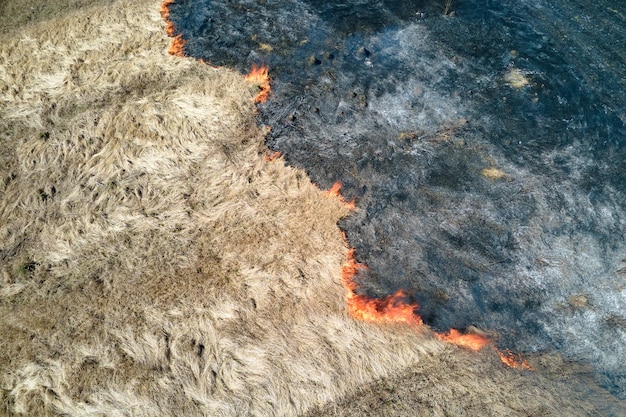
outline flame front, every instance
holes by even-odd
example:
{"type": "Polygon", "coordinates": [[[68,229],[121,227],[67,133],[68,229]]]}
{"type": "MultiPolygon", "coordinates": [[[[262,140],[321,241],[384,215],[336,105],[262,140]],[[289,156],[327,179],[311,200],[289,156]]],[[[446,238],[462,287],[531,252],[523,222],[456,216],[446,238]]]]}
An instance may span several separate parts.
{"type": "Polygon", "coordinates": [[[325,196],[339,199],[345,205],[351,210],[354,210],[356,207],[356,203],[355,199],[350,201],[346,201],[340,192],[342,186],[341,182],[337,181],[333,185],[330,189],[324,192],[325,196]]]}
{"type": "Polygon", "coordinates": [[[435,333],[436,337],[446,342],[454,344],[458,346],[466,348],[473,351],[479,351],[485,346],[491,343],[491,340],[487,337],[482,335],[469,333],[462,333],[458,330],[454,329],[450,329],[447,333],[435,333]]]}
{"type": "Polygon", "coordinates": [[[174,0],[164,0],[161,5],[160,10],[161,17],[163,18],[166,23],[166,32],[169,37],[173,38],[172,43],[168,51],[168,52],[171,55],[183,57],[184,53],[183,49],[186,42],[180,34],[176,35],[176,29],[173,23],[169,18],[170,15],[169,6],[176,1],[174,0]]]}
{"type": "Polygon", "coordinates": [[[518,353],[513,352],[509,350],[501,350],[495,349],[500,357],[501,361],[508,366],[512,368],[525,369],[529,370],[533,370],[532,366],[518,353]]]}
{"type": "MultiPolygon", "coordinates": [[[[435,333],[435,336],[441,340],[474,351],[478,351],[487,345],[491,344],[493,342],[486,336],[470,333],[464,334],[454,328],[445,333],[435,333]]],[[[504,364],[511,368],[533,370],[532,366],[519,354],[507,349],[502,351],[495,346],[492,346],[504,364]]]]}
{"type": "MultiPolygon", "coordinates": [[[[358,285],[355,281],[355,277],[360,270],[366,270],[367,266],[356,261],[355,248],[350,248],[346,255],[346,259],[342,268],[342,277],[346,292],[347,305],[350,315],[356,319],[370,322],[387,323],[404,323],[416,327],[422,325],[422,319],[416,312],[418,304],[406,302],[408,295],[402,290],[396,291],[393,295],[389,295],[382,298],[371,298],[357,293],[358,285]]],[[[348,202],[344,199],[340,192],[342,186],[341,182],[335,182],[331,188],[323,193],[328,197],[336,198],[353,211],[355,207],[355,200],[348,202]]],[[[344,232],[343,237],[347,240],[344,232]]]]}
{"type": "Polygon", "coordinates": [[[264,158],[267,162],[271,162],[274,161],[282,156],[282,153],[279,151],[269,151],[264,157],[264,158]]]}
{"type": "Polygon", "coordinates": [[[268,67],[263,65],[260,67],[253,65],[252,70],[245,78],[245,79],[252,84],[257,85],[259,89],[259,93],[255,96],[254,101],[257,103],[265,103],[269,96],[271,90],[270,83],[270,78],[268,72],[268,67]]]}
{"type": "MultiPolygon", "coordinates": [[[[407,302],[407,294],[401,289],[392,294],[382,298],[371,298],[357,293],[358,285],[354,280],[360,270],[367,270],[367,266],[356,261],[355,248],[350,248],[346,255],[346,259],[342,268],[342,278],[346,291],[346,298],[348,311],[353,318],[363,321],[381,323],[403,323],[413,327],[421,326],[423,322],[417,311],[419,307],[416,303],[407,302]]],[[[491,339],[484,335],[473,333],[463,333],[456,329],[451,329],[444,333],[434,333],[437,338],[445,342],[450,343],[469,350],[478,351],[490,344],[505,365],[512,368],[532,370],[531,365],[518,354],[508,350],[499,350],[493,344],[491,339]]],[[[342,184],[336,183],[326,194],[330,196],[335,196],[341,198],[339,191],[342,184]]]]}
{"type": "MultiPolygon", "coordinates": [[[[356,319],[370,322],[385,323],[404,323],[415,328],[424,324],[421,318],[416,312],[419,307],[416,303],[407,302],[408,295],[401,289],[392,294],[381,298],[372,298],[357,293],[358,287],[354,280],[359,270],[366,270],[366,266],[357,262],[355,256],[355,249],[351,248],[347,253],[345,262],[342,268],[342,277],[346,292],[348,311],[356,319]]],[[[454,328],[445,333],[435,333],[436,338],[473,351],[477,351],[492,342],[488,337],[481,335],[468,333],[464,334],[454,328]]],[[[175,56],[184,56],[184,47],[186,42],[177,31],[174,24],[169,20],[170,12],[169,7],[176,0],[163,0],[159,11],[166,24],[166,34],[173,39],[168,53],[175,56]]],[[[244,79],[259,87],[259,92],[253,100],[258,103],[266,103],[271,90],[268,66],[253,66],[252,70],[244,79]]],[[[533,369],[520,355],[507,350],[501,351],[494,347],[502,362],[511,368],[533,369]]],[[[355,208],[355,200],[347,202],[340,193],[342,184],[337,181],[329,190],[324,193],[327,197],[336,198],[353,211],[355,208]]],[[[273,152],[266,155],[266,160],[271,161],[281,157],[281,152],[273,152]]]]}
{"type": "Polygon", "coordinates": [[[352,247],[348,252],[346,256],[346,260],[342,268],[342,275],[344,284],[346,288],[348,310],[352,317],[356,319],[371,322],[388,323],[392,322],[408,324],[412,326],[418,326],[422,324],[421,317],[414,312],[419,308],[417,304],[406,302],[407,295],[404,291],[398,290],[395,294],[380,298],[372,298],[362,295],[356,293],[358,286],[353,280],[359,270],[367,269],[366,266],[357,262],[355,256],[355,251],[352,247]]]}

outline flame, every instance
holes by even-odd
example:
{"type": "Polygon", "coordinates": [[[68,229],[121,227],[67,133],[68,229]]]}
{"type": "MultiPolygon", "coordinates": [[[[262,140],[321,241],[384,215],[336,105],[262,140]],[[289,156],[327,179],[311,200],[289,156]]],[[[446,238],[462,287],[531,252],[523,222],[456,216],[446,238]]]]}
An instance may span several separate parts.
{"type": "Polygon", "coordinates": [[[421,317],[415,313],[418,305],[405,302],[407,296],[404,291],[399,290],[392,295],[377,299],[364,296],[349,292],[347,298],[348,308],[351,315],[356,319],[369,322],[390,323],[404,323],[413,326],[418,326],[422,325],[421,317]]]}
{"type": "Polygon", "coordinates": [[[170,12],[169,9],[169,5],[175,2],[175,0],[164,0],[161,5],[160,10],[161,16],[166,23],[166,32],[169,37],[173,38],[172,43],[168,51],[169,55],[184,57],[184,53],[183,49],[186,43],[186,39],[185,41],[180,34],[176,35],[176,29],[173,23],[169,19],[170,12]]]}
{"type": "Polygon", "coordinates": [[[254,100],[255,103],[265,103],[269,96],[271,90],[270,85],[270,79],[268,73],[268,67],[263,65],[260,67],[253,65],[252,70],[248,75],[246,75],[245,79],[252,84],[257,85],[260,91],[255,97],[254,100]]]}
{"type": "MultiPolygon", "coordinates": [[[[166,33],[169,37],[173,37],[177,36],[175,34],[176,30],[174,25],[172,21],[167,20],[167,17],[163,17],[163,13],[162,16],[166,22],[166,33]]],[[[169,11],[168,13],[164,15],[167,16],[169,16],[169,11]]]]}
{"type": "Polygon", "coordinates": [[[358,271],[368,269],[365,265],[357,262],[355,256],[355,249],[351,248],[347,253],[345,262],[342,268],[342,274],[344,285],[346,288],[348,310],[352,317],[356,319],[370,322],[387,323],[404,323],[413,326],[418,326],[422,324],[421,317],[414,312],[419,308],[417,304],[406,302],[407,295],[404,291],[400,290],[394,294],[381,298],[371,298],[355,293],[359,286],[354,282],[354,278],[358,271]]]}
{"type": "Polygon", "coordinates": [[[441,340],[474,351],[479,351],[485,346],[491,343],[491,340],[487,337],[482,335],[470,333],[462,333],[458,330],[454,329],[450,329],[447,333],[435,333],[435,336],[441,340]]]}
{"type": "MultiPolygon", "coordinates": [[[[355,248],[350,248],[346,255],[346,259],[342,267],[342,279],[345,287],[348,310],[351,316],[358,320],[381,323],[404,323],[416,328],[424,323],[416,311],[420,308],[416,303],[410,303],[406,302],[407,294],[401,289],[392,294],[382,298],[371,298],[357,293],[358,285],[354,279],[360,270],[366,270],[367,266],[356,261],[355,248]]],[[[438,339],[473,351],[478,351],[491,344],[491,339],[487,336],[475,333],[463,333],[456,329],[451,329],[444,333],[434,333],[438,339]]],[[[527,361],[522,358],[520,354],[507,350],[500,350],[493,346],[504,364],[512,368],[532,370],[533,369],[527,361]]],[[[331,189],[325,192],[326,195],[342,198],[340,194],[341,185],[338,181],[331,189]]],[[[347,241],[345,233],[342,232],[344,241],[347,241]]]]}
{"type": "Polygon", "coordinates": [[[168,51],[169,54],[175,56],[183,57],[184,55],[183,49],[186,42],[182,37],[182,35],[178,35],[173,38],[172,43],[168,51]]]}
{"type": "Polygon", "coordinates": [[[168,6],[173,3],[174,3],[175,0],[164,0],[161,5],[160,8],[160,12],[161,16],[164,20],[169,21],[169,8],[168,6]]]}
{"type": "Polygon", "coordinates": [[[330,189],[324,192],[325,196],[339,199],[345,206],[351,210],[354,210],[356,207],[356,203],[355,199],[348,202],[343,197],[340,192],[342,186],[341,182],[337,181],[333,185],[330,189]]]}
{"type": "Polygon", "coordinates": [[[282,156],[282,153],[279,151],[270,151],[270,152],[266,154],[264,158],[267,162],[271,162],[274,161],[282,156]]]}
{"type": "Polygon", "coordinates": [[[500,357],[501,361],[508,366],[512,368],[525,369],[529,370],[533,370],[532,366],[528,362],[522,358],[520,354],[507,349],[505,350],[501,350],[495,349],[500,357]]]}
{"type": "MultiPolygon", "coordinates": [[[[441,340],[474,351],[478,351],[492,342],[487,336],[470,333],[462,333],[454,328],[445,333],[435,333],[435,336],[441,340]]],[[[533,370],[532,366],[519,354],[507,349],[505,350],[501,350],[494,346],[493,347],[504,364],[511,368],[533,370]]]]}

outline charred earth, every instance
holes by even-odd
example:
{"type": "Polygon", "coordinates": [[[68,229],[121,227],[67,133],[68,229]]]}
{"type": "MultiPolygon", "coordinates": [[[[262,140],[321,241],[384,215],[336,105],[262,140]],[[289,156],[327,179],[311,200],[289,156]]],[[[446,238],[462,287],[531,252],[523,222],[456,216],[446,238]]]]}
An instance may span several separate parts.
{"type": "Polygon", "coordinates": [[[252,64],[268,64],[272,78],[272,99],[260,107],[260,121],[271,128],[268,146],[283,153],[290,164],[304,169],[322,189],[340,180],[346,200],[356,198],[358,211],[340,224],[360,261],[369,267],[356,278],[365,296],[383,297],[404,289],[417,304],[423,321],[438,331],[474,326],[492,332],[499,346],[530,354],[556,352],[571,360],[592,365],[598,381],[620,398],[626,398],[626,279],[624,274],[626,211],[625,197],[626,165],[626,42],[625,5],[606,1],[461,1],[447,9],[442,1],[332,1],[202,1],[180,0],[170,5],[172,23],[186,41],[185,54],[247,72],[252,64]]]}

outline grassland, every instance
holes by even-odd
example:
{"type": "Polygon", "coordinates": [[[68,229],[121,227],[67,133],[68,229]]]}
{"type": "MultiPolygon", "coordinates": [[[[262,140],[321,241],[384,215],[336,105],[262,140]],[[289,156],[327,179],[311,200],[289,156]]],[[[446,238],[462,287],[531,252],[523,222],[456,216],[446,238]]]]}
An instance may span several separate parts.
{"type": "Polygon", "coordinates": [[[359,415],[369,410],[378,415],[415,415],[416,410],[432,415],[593,415],[598,409],[586,400],[576,400],[569,388],[539,374],[506,369],[490,349],[475,355],[438,342],[427,332],[399,326],[386,327],[356,322],[347,313],[340,273],[347,249],[336,221],[350,213],[341,201],[324,196],[303,172],[265,158],[264,133],[254,120],[253,88],[237,73],[166,54],[169,44],[156,1],[135,0],[115,2],[31,2],[36,13],[4,1],[0,9],[14,18],[0,45],[0,414],[10,416],[131,416],[359,415]],[[391,391],[394,401],[384,400],[391,391]]]}
{"type": "Polygon", "coordinates": [[[103,0],[55,0],[51,1],[33,0],[16,1],[8,0],[0,0],[0,14],[3,18],[3,22],[0,28],[0,34],[7,34],[16,30],[20,30],[26,26],[31,25],[65,15],[79,9],[90,7],[96,4],[103,4],[110,3],[103,0]]]}

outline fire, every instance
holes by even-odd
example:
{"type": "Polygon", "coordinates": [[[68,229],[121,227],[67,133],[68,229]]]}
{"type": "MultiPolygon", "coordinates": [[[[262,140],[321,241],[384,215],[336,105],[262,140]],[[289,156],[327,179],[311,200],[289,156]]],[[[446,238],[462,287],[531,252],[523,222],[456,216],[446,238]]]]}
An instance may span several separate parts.
{"type": "Polygon", "coordinates": [[[161,5],[160,10],[161,17],[165,20],[166,24],[166,32],[169,37],[173,38],[172,43],[168,51],[169,55],[184,57],[183,49],[186,42],[180,34],[176,35],[176,29],[173,23],[169,19],[170,12],[169,9],[169,5],[173,3],[176,0],[164,0],[161,5]]]}
{"type": "Polygon", "coordinates": [[[421,317],[414,312],[419,308],[417,304],[406,302],[407,295],[404,291],[398,290],[395,294],[380,298],[370,298],[356,293],[358,286],[354,281],[355,276],[359,270],[367,269],[366,266],[357,262],[355,256],[355,251],[352,247],[348,252],[346,256],[346,260],[342,268],[342,275],[344,284],[346,288],[348,309],[349,313],[356,319],[370,322],[387,323],[393,322],[398,323],[404,323],[413,326],[418,326],[422,324],[421,317]]]}
{"type": "Polygon", "coordinates": [[[507,349],[505,350],[501,350],[495,349],[500,357],[501,361],[508,366],[512,368],[517,368],[522,369],[533,370],[532,366],[528,362],[522,358],[520,354],[513,352],[507,349]]]}
{"type": "MultiPolygon", "coordinates": [[[[177,36],[175,34],[176,30],[174,24],[165,17],[164,16],[164,20],[166,20],[166,33],[169,37],[173,37],[177,36]]],[[[165,15],[168,16],[169,16],[169,12],[165,15]]]]}
{"type": "Polygon", "coordinates": [[[270,152],[266,154],[264,158],[267,162],[271,162],[274,161],[282,156],[282,153],[279,151],[270,151],[270,152]]]}
{"type": "Polygon", "coordinates": [[[254,98],[255,103],[265,103],[269,96],[271,90],[270,85],[270,80],[268,72],[268,67],[263,65],[260,67],[253,65],[252,70],[245,78],[245,79],[252,84],[257,85],[260,91],[254,98]]]}
{"type": "Polygon", "coordinates": [[[164,0],[161,5],[160,8],[160,12],[161,16],[166,22],[169,21],[169,5],[173,3],[174,3],[175,0],[164,0]]]}
{"type": "Polygon", "coordinates": [[[182,57],[184,54],[183,49],[186,42],[182,37],[182,35],[178,35],[173,38],[172,43],[168,51],[170,55],[182,57]]]}
{"type": "MultiPolygon", "coordinates": [[[[382,298],[371,298],[357,293],[358,286],[353,279],[360,270],[366,270],[367,266],[356,261],[355,249],[351,248],[347,253],[346,259],[342,268],[342,277],[346,292],[348,311],[353,318],[364,321],[382,323],[404,323],[416,328],[424,323],[416,311],[420,308],[416,303],[410,303],[406,302],[407,294],[401,289],[392,294],[382,298]]],[[[473,333],[462,333],[456,329],[451,329],[444,333],[434,333],[438,339],[473,351],[478,351],[491,344],[491,339],[484,335],[473,333]]],[[[493,346],[503,363],[512,368],[532,370],[531,365],[518,354],[508,350],[500,350],[493,346]]],[[[331,195],[339,195],[340,184],[336,183],[327,193],[331,195]]],[[[346,237],[344,232],[344,241],[346,237]]]]}
{"type": "MultiPolygon", "coordinates": [[[[357,293],[358,284],[353,280],[360,270],[366,270],[367,266],[356,261],[355,248],[350,248],[346,255],[346,259],[342,268],[342,277],[346,292],[348,311],[353,318],[364,321],[382,323],[404,323],[416,328],[424,323],[416,311],[420,308],[416,303],[407,303],[407,293],[400,289],[393,294],[382,298],[371,298],[357,293]]],[[[456,329],[451,329],[444,333],[435,333],[436,337],[441,340],[473,351],[478,351],[491,344],[491,339],[484,335],[473,333],[463,333],[456,329]]],[[[508,350],[500,350],[493,346],[504,364],[512,368],[532,370],[531,365],[518,354],[508,350]]],[[[336,183],[327,193],[328,195],[339,196],[340,184],[336,183]]]]}
{"type": "MultiPolygon", "coordinates": [[[[368,269],[366,265],[357,262],[355,255],[355,248],[350,248],[346,255],[346,259],[342,268],[342,279],[345,287],[348,310],[351,316],[358,320],[380,323],[404,323],[416,328],[424,323],[416,311],[420,308],[416,303],[408,303],[406,293],[402,290],[396,291],[393,295],[389,295],[382,298],[371,298],[357,293],[358,285],[354,280],[359,271],[368,269]]],[[[491,344],[503,363],[512,368],[532,370],[531,365],[518,354],[508,350],[500,350],[492,344],[492,340],[487,336],[475,333],[463,333],[456,329],[451,329],[444,333],[434,333],[437,338],[445,342],[450,343],[469,350],[478,351],[491,344]]],[[[331,189],[325,192],[326,195],[341,198],[340,191],[341,185],[338,181],[331,189]]],[[[347,240],[344,232],[343,237],[347,240]]]]}
{"type": "MultiPolygon", "coordinates": [[[[486,336],[477,334],[469,333],[464,334],[454,328],[445,333],[435,333],[435,336],[441,340],[474,351],[478,351],[487,345],[491,344],[493,342],[486,336]]],[[[493,346],[494,349],[499,356],[501,361],[510,368],[533,370],[532,366],[527,361],[522,358],[521,354],[513,352],[507,349],[503,350],[497,349],[497,347],[493,346]]]]}
{"type": "Polygon", "coordinates": [[[399,290],[392,295],[377,299],[364,296],[349,292],[347,298],[349,313],[356,319],[364,321],[384,323],[404,323],[413,326],[418,326],[422,325],[421,317],[414,312],[419,305],[407,303],[405,300],[407,296],[402,290],[399,290]]]}
{"type": "Polygon", "coordinates": [[[469,333],[464,334],[455,329],[451,329],[445,333],[435,333],[436,337],[446,342],[454,344],[458,346],[466,348],[473,351],[479,351],[485,346],[491,343],[490,339],[487,337],[482,335],[469,333]]]}
{"type": "Polygon", "coordinates": [[[330,189],[324,192],[325,196],[339,199],[345,206],[351,210],[353,210],[356,208],[356,204],[355,199],[348,202],[343,197],[340,192],[342,186],[341,182],[337,181],[333,185],[330,189]]]}

